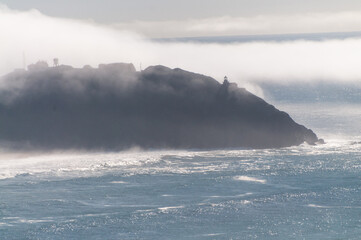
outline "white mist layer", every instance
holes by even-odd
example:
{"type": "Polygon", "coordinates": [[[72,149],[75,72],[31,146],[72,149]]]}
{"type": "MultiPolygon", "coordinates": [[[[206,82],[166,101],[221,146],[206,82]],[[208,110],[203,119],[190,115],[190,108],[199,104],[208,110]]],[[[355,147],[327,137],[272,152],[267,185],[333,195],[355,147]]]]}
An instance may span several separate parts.
{"type": "MultiPolygon", "coordinates": [[[[121,152],[113,152],[109,153],[95,152],[86,153],[82,152],[42,153],[14,153],[2,151],[0,155],[0,180],[13,178],[24,175],[34,176],[38,179],[59,178],[87,177],[100,176],[113,173],[119,174],[123,176],[129,176],[139,174],[188,174],[227,171],[234,169],[234,164],[240,165],[245,175],[238,175],[232,180],[265,184],[266,180],[261,177],[248,175],[246,171],[266,170],[274,167],[280,156],[320,155],[329,154],[339,154],[359,152],[361,141],[346,141],[327,139],[327,145],[310,146],[306,144],[294,147],[279,149],[251,150],[240,149],[236,150],[194,151],[171,150],[163,151],[145,151],[133,150],[121,152]],[[231,159],[227,162],[225,159],[231,159]]],[[[120,178],[119,180],[111,181],[110,184],[128,184],[120,178]]],[[[298,171],[308,171],[300,165],[298,171]]],[[[353,165],[354,168],[359,168],[360,166],[353,165]]]]}
{"type": "Polygon", "coordinates": [[[156,162],[160,160],[158,152],[142,154],[137,152],[124,152],[120,153],[61,153],[57,154],[53,153],[47,154],[37,154],[29,155],[25,154],[21,156],[9,154],[2,155],[0,159],[0,179],[5,179],[15,177],[19,175],[28,174],[32,175],[43,174],[54,176],[72,176],[72,173],[82,175],[82,173],[87,176],[95,175],[102,172],[102,170],[118,167],[136,167],[146,163],[156,162]]]}
{"type": "MultiPolygon", "coordinates": [[[[1,44],[0,53],[2,57],[0,64],[0,75],[6,74],[16,68],[21,68],[25,65],[41,60],[46,60],[51,66],[53,57],[60,58],[60,64],[72,65],[79,68],[88,63],[95,67],[100,63],[123,62],[131,62],[139,69],[141,63],[143,69],[150,65],[162,64],[173,68],[177,67],[211,76],[221,81],[226,74],[231,81],[243,84],[263,80],[279,82],[300,81],[355,81],[361,78],[361,69],[359,65],[361,61],[361,44],[361,39],[332,40],[316,42],[308,41],[274,42],[262,42],[227,44],[179,43],[153,42],[131,32],[120,31],[90,22],[75,20],[48,17],[35,10],[22,12],[14,11],[2,6],[0,10],[0,34],[1,44]]],[[[248,88],[262,96],[261,89],[253,88],[249,83],[248,88]]]]}

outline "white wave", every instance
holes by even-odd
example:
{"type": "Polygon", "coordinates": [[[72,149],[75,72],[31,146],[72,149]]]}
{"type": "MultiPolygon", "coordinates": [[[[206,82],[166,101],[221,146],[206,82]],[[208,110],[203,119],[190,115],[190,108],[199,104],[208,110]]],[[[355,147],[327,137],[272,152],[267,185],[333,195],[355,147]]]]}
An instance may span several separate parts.
{"type": "Polygon", "coordinates": [[[233,177],[234,180],[241,181],[255,182],[257,183],[266,184],[267,181],[263,179],[259,179],[254,177],[244,176],[237,176],[233,177]]]}
{"type": "Polygon", "coordinates": [[[153,212],[154,209],[146,209],[142,210],[136,210],[135,213],[148,213],[153,212]]]}
{"type": "Polygon", "coordinates": [[[113,181],[109,183],[113,184],[125,184],[128,182],[122,181],[113,181]]]}
{"type": "Polygon", "coordinates": [[[225,235],[225,233],[211,233],[207,234],[203,234],[200,236],[211,237],[217,237],[215,236],[225,235]]]}
{"type": "Polygon", "coordinates": [[[306,206],[314,208],[329,208],[331,207],[319,205],[313,204],[309,204],[306,206]]]}
{"type": "Polygon", "coordinates": [[[361,207],[361,206],[330,206],[320,205],[312,204],[308,204],[307,207],[318,208],[338,208],[353,209],[360,209],[361,207]]]}
{"type": "Polygon", "coordinates": [[[242,197],[251,195],[254,193],[249,192],[248,193],[236,195],[238,197],[242,197]]]}
{"type": "Polygon", "coordinates": [[[50,219],[30,219],[20,218],[15,222],[20,223],[25,223],[29,224],[40,223],[50,222],[54,222],[54,220],[50,219]]]}
{"type": "Polygon", "coordinates": [[[169,212],[171,210],[175,210],[184,208],[186,206],[171,206],[167,207],[162,207],[158,208],[158,210],[164,213],[169,212]]]}
{"type": "Polygon", "coordinates": [[[212,198],[236,198],[248,196],[254,194],[252,193],[249,192],[249,193],[240,194],[236,195],[228,195],[224,196],[218,195],[207,196],[205,197],[212,198]]]}

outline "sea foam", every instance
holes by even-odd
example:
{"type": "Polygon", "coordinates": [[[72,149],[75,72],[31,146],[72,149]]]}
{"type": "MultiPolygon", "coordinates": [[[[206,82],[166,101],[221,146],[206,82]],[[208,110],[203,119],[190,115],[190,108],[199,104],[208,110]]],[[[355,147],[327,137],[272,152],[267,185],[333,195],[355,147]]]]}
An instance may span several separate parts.
{"type": "Polygon", "coordinates": [[[259,179],[254,177],[244,176],[237,176],[233,177],[234,180],[241,181],[254,182],[264,184],[268,183],[267,182],[267,181],[263,179],[259,179]]]}

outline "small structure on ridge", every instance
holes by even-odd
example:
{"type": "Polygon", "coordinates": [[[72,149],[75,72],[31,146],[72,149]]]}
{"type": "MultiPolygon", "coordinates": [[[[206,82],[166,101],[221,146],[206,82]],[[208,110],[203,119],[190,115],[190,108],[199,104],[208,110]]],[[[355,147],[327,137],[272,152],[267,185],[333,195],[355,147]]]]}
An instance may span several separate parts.
{"type": "Polygon", "coordinates": [[[53,61],[54,66],[53,64],[54,67],[58,67],[59,65],[59,59],[58,58],[54,58],[53,61]]]}

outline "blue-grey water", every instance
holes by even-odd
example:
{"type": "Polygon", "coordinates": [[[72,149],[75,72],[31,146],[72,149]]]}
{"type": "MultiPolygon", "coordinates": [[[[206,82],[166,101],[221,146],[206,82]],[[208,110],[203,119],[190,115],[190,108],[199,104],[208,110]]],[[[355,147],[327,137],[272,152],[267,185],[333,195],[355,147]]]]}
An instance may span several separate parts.
{"type": "Polygon", "coordinates": [[[326,145],[312,146],[304,145],[281,149],[252,150],[236,149],[204,151],[142,151],[138,149],[122,152],[93,152],[11,153],[4,151],[0,153],[0,239],[360,239],[361,233],[361,102],[356,90],[352,87],[352,96],[342,89],[328,90],[324,87],[313,89],[314,95],[307,91],[300,91],[299,87],[281,91],[281,87],[263,86],[268,100],[278,108],[286,111],[298,122],[312,129],[326,141],[326,145]],[[335,96],[334,91],[343,93],[335,96]]]}

